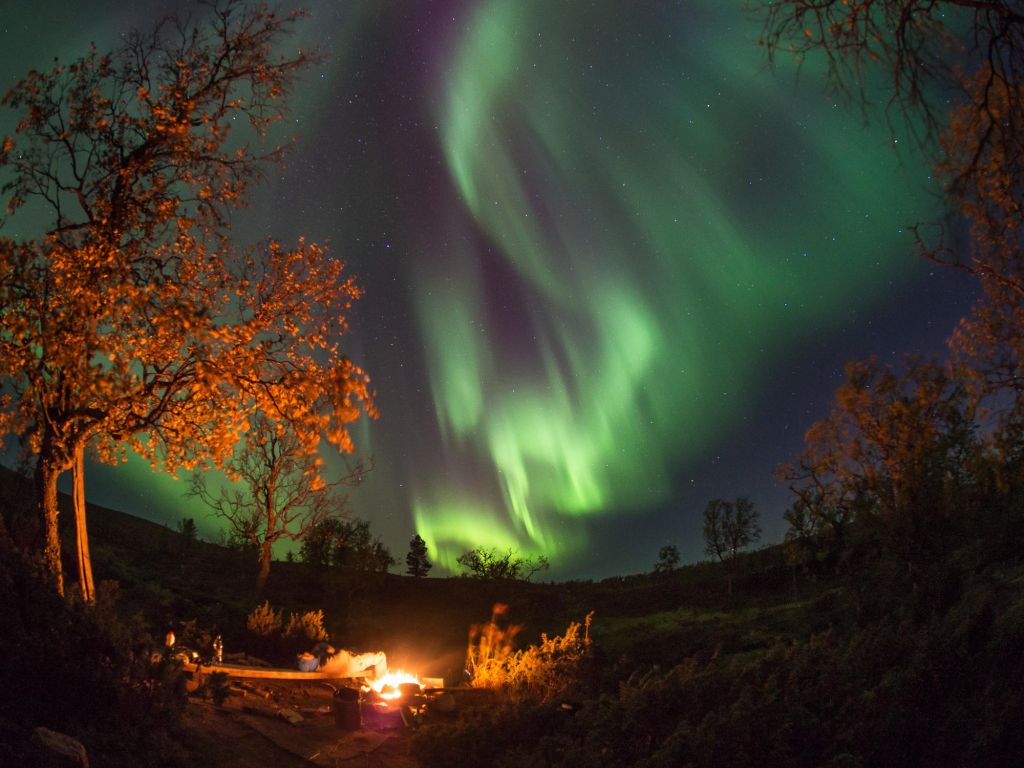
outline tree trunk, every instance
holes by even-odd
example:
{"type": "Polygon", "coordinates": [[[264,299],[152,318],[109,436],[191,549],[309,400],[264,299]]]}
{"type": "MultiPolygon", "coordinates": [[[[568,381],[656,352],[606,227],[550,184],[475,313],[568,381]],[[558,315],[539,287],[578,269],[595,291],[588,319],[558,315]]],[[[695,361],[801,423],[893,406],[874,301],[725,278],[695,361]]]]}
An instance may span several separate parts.
{"type": "Polygon", "coordinates": [[[95,600],[95,591],[91,566],[86,519],[84,484],[84,443],[77,447],[74,453],[73,474],[73,504],[74,508],[79,582],[84,602],[91,603],[95,600]]]}
{"type": "Polygon", "coordinates": [[[62,471],[51,457],[41,454],[38,459],[35,471],[36,500],[42,525],[40,536],[40,544],[42,564],[56,591],[62,596],[64,595],[61,556],[61,548],[58,527],[57,480],[62,471]]]}
{"type": "Polygon", "coordinates": [[[265,587],[269,575],[272,556],[272,545],[265,542],[261,546],[260,550],[259,569],[256,584],[256,593],[257,597],[261,595],[265,587]]]}

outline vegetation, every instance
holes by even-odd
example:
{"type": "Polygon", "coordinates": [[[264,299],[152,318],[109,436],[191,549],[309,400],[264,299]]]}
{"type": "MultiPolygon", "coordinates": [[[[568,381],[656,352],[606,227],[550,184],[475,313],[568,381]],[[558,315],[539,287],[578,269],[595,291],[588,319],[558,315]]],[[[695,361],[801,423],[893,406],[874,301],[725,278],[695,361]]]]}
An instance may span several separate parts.
{"type": "MultiPolygon", "coordinates": [[[[757,634],[716,642],[725,619],[675,611],[618,622],[629,629],[604,638],[607,645],[639,633],[654,648],[648,661],[664,661],[682,635],[692,653],[668,669],[607,664],[598,673],[601,692],[572,707],[510,701],[440,730],[444,741],[421,737],[426,765],[474,763],[491,765],[800,766],[1014,765],[1024,746],[1020,729],[1022,662],[1015,650],[1024,639],[1021,542],[1024,538],[1024,395],[1023,275],[1020,254],[1024,119],[1020,86],[1024,56],[1024,18],[1012,2],[783,0],[763,3],[769,54],[826,57],[833,87],[868,107],[877,72],[889,77],[889,117],[905,120],[925,150],[936,153],[936,177],[947,191],[951,212],[970,226],[970,240],[962,245],[918,227],[919,245],[930,258],[976,276],[983,295],[950,339],[951,360],[851,361],[830,413],[807,431],[805,450],[778,472],[794,491],[786,546],[772,555],[804,576],[804,591],[832,583],[813,600],[757,616],[762,628],[787,615],[810,631],[766,646],[757,634]]],[[[756,515],[750,505],[714,500],[704,513],[707,550],[731,576],[751,560],[738,553],[756,538],[756,515]]],[[[737,578],[736,599],[754,586],[737,578]]]]}
{"type": "Polygon", "coordinates": [[[735,558],[738,553],[760,538],[759,516],[752,502],[746,497],[738,497],[734,503],[715,498],[707,504],[703,517],[703,532],[705,544],[705,552],[723,562],[728,559],[735,558]]]}
{"type": "Polygon", "coordinates": [[[311,643],[326,642],[330,639],[324,625],[324,614],[322,610],[316,610],[302,613],[292,613],[284,630],[284,636],[294,638],[311,643]]]}
{"type": "Polygon", "coordinates": [[[670,573],[678,567],[680,559],[680,554],[678,548],[674,545],[665,545],[659,551],[658,560],[654,567],[654,573],[670,573]]]}
{"type": "Polygon", "coordinates": [[[246,619],[246,628],[252,633],[260,637],[269,637],[280,632],[282,627],[282,615],[280,610],[274,610],[268,600],[253,609],[246,619]]]}
{"type": "Polygon", "coordinates": [[[1014,649],[1024,639],[1020,597],[995,607],[979,594],[980,602],[968,601],[941,618],[918,623],[899,613],[862,628],[823,633],[806,642],[780,644],[756,658],[691,659],[666,671],[636,671],[603,696],[588,698],[569,714],[557,699],[546,705],[511,704],[478,712],[457,727],[443,726],[419,739],[426,766],[465,764],[469,756],[495,766],[546,765],[668,766],[804,766],[1013,765],[1024,744],[1017,722],[1021,712],[1021,698],[1016,681],[1024,670],[1014,649]]]}
{"type": "Polygon", "coordinates": [[[178,744],[180,715],[185,703],[184,678],[175,663],[151,657],[159,645],[137,615],[126,614],[116,584],[101,582],[93,605],[87,607],[79,599],[61,600],[31,562],[15,549],[0,525],[0,611],[4,628],[0,635],[0,763],[7,765],[35,765],[28,737],[38,724],[76,737],[86,746],[92,764],[106,766],[155,766],[176,764],[184,752],[178,744]]]}
{"type": "Polygon", "coordinates": [[[571,622],[563,635],[550,637],[545,633],[541,634],[540,642],[520,650],[514,650],[514,640],[522,628],[518,625],[500,625],[499,620],[507,611],[507,605],[498,604],[493,607],[491,620],[485,624],[471,628],[466,668],[473,686],[491,688],[516,701],[528,700],[539,703],[558,699],[579,686],[584,660],[590,646],[590,629],[592,614],[588,615],[583,624],[571,622]]]}
{"type": "Polygon", "coordinates": [[[325,626],[325,617],[322,609],[290,612],[287,622],[283,621],[283,611],[272,607],[268,600],[254,608],[246,618],[245,625],[249,635],[246,644],[250,651],[259,658],[282,666],[291,666],[297,653],[310,650],[317,643],[330,641],[330,636],[325,626]]]}
{"type": "Polygon", "coordinates": [[[178,532],[182,534],[187,546],[198,539],[198,530],[194,518],[189,517],[181,520],[177,526],[178,532]]]}
{"type": "MultiPolygon", "coordinates": [[[[827,415],[808,430],[804,449],[778,472],[794,493],[786,545],[745,552],[759,537],[758,514],[748,499],[712,500],[704,512],[705,544],[715,562],[679,567],[675,547],[662,548],[655,574],[592,583],[527,584],[548,562],[480,548],[458,558],[473,579],[409,579],[385,573],[394,560],[364,522],[327,516],[313,522],[302,542],[303,562],[276,565],[273,598],[254,608],[234,577],[243,556],[179,532],[109,514],[96,539],[97,572],[104,577],[92,606],[58,597],[11,542],[22,527],[13,501],[2,509],[0,533],[0,763],[24,764],[28,729],[44,721],[83,740],[97,763],[131,765],[174,761],[182,678],[172,662],[153,659],[152,629],[173,620],[190,643],[202,644],[216,626],[234,646],[281,657],[330,636],[390,649],[412,644],[425,657],[455,657],[451,667],[494,691],[493,706],[467,708],[418,731],[416,753],[426,766],[807,766],[1015,765],[1024,751],[1024,656],[1024,439],[1021,232],[1020,45],[1024,19],[1006,2],[784,0],[767,4],[769,48],[828,56],[837,88],[858,87],[867,68],[889,66],[896,108],[938,135],[938,176],[971,229],[971,242],[954,255],[944,242],[921,243],[931,257],[976,275],[982,297],[951,338],[951,360],[853,361],[827,415]],[[324,588],[323,569],[359,571],[363,590],[343,593],[324,588]],[[960,101],[945,125],[930,96],[959,86],[960,101]],[[472,630],[466,657],[465,628],[498,594],[509,602],[472,630]],[[308,595],[331,606],[330,621],[308,595]]],[[[93,55],[72,68],[31,76],[7,97],[12,107],[28,107],[28,147],[6,157],[17,172],[10,187],[15,209],[35,197],[59,211],[86,192],[46,240],[0,247],[1,266],[26,282],[2,286],[0,362],[14,396],[0,426],[22,432],[38,455],[35,473],[46,523],[45,570],[60,581],[55,479],[90,440],[109,456],[127,428],[156,436],[139,451],[181,466],[205,459],[228,459],[241,420],[235,402],[265,413],[273,400],[276,424],[257,446],[294,436],[306,461],[321,434],[349,449],[345,426],[366,402],[365,380],[352,366],[316,370],[307,384],[336,386],[307,411],[296,400],[251,392],[221,366],[241,361],[273,390],[293,347],[272,348],[278,316],[256,330],[238,328],[230,354],[215,337],[236,333],[231,321],[206,319],[209,285],[182,280],[198,267],[225,268],[226,281],[268,272],[266,296],[300,297],[292,270],[321,284],[322,251],[303,246],[291,256],[275,245],[233,273],[226,252],[195,247],[198,233],[219,233],[218,216],[256,171],[245,155],[237,179],[223,156],[219,133],[198,149],[187,95],[216,110],[184,75],[212,65],[197,52],[220,51],[229,31],[255,59],[288,22],[227,4],[209,50],[202,35],[183,37],[173,57],[162,38],[131,39],[126,52],[161,60],[146,88],[131,80],[131,63],[93,55]],[[91,150],[102,173],[85,189],[72,177],[32,175],[61,165],[49,121],[65,118],[72,101],[83,116],[62,163],[91,150]],[[148,165],[148,141],[182,159],[165,180],[148,165]],[[118,313],[82,324],[87,296],[111,295],[118,313]],[[193,357],[158,344],[164,326],[144,337],[139,317],[162,321],[193,357]],[[185,172],[200,174],[214,196],[184,197],[185,172]],[[44,372],[16,372],[29,350],[54,350],[37,359],[44,372]],[[26,287],[54,287],[55,318],[26,287]],[[224,415],[204,411],[214,392],[229,398],[224,415]],[[181,391],[168,389],[156,371],[179,371],[181,391]],[[134,277],[123,285],[100,266],[111,263],[134,277]],[[82,269],[82,295],[67,284],[74,264],[82,269]],[[104,228],[117,215],[127,228],[104,228]],[[87,366],[96,354],[110,366],[87,366]],[[104,95],[115,84],[123,101],[104,95]],[[182,434],[209,442],[178,443],[182,434]]],[[[252,85],[275,114],[277,95],[258,77],[252,85]]],[[[341,305],[355,297],[355,287],[333,272],[341,305]]],[[[253,323],[262,308],[237,294],[253,323]]],[[[265,75],[283,89],[292,69],[265,75]]],[[[424,565],[411,544],[411,575],[424,565]]],[[[208,694],[222,696],[223,679],[208,694]]]]}
{"type": "Polygon", "coordinates": [[[406,556],[406,572],[410,575],[419,578],[425,577],[433,566],[428,557],[427,546],[425,540],[416,533],[410,541],[409,550],[406,556]]]}
{"type": "Polygon", "coordinates": [[[465,569],[464,574],[480,579],[501,580],[529,580],[537,573],[548,569],[550,564],[543,554],[533,558],[519,555],[515,550],[510,549],[503,553],[494,548],[479,547],[464,553],[457,558],[457,562],[465,569]]]}
{"type": "MultiPolygon", "coordinates": [[[[706,553],[723,563],[735,559],[740,552],[760,538],[759,514],[748,497],[738,497],[733,503],[718,498],[710,501],[705,508],[703,518],[703,531],[706,553]]],[[[732,590],[732,575],[726,575],[730,594],[732,590]]]]}
{"type": "MultiPolygon", "coordinates": [[[[342,452],[353,448],[347,425],[372,406],[366,376],[340,353],[347,313],[360,290],[322,247],[301,241],[293,250],[273,241],[243,254],[228,243],[229,210],[244,203],[249,187],[281,153],[255,144],[284,113],[285,97],[309,56],[273,54],[298,17],[226,0],[213,7],[208,24],[160,23],[151,34],[134,33],[113,53],[91,52],[71,64],[29,74],[6,94],[2,104],[21,113],[16,134],[0,144],[8,213],[50,218],[46,236],[33,240],[0,239],[0,374],[7,394],[0,409],[0,433],[20,436],[34,457],[35,493],[40,527],[38,551],[58,593],[64,590],[57,520],[57,478],[74,464],[81,468],[83,448],[91,445],[101,459],[115,463],[129,449],[171,469],[221,462],[230,456],[252,413],[263,412],[292,427],[306,453],[313,454],[322,435],[342,452]],[[235,125],[252,127],[250,138],[232,132],[235,125]]],[[[80,551],[87,561],[84,510],[79,508],[80,551]]]]}
{"type": "Polygon", "coordinates": [[[273,421],[262,415],[257,415],[245,436],[243,444],[225,463],[224,469],[229,478],[239,481],[241,486],[211,488],[206,475],[199,473],[193,475],[190,493],[211,509],[214,515],[227,523],[229,536],[257,553],[256,595],[262,594],[269,575],[275,544],[283,540],[300,541],[314,531],[320,524],[341,514],[346,501],[334,492],[341,485],[352,486],[361,482],[368,470],[361,464],[351,469],[347,475],[331,483],[325,483],[320,472],[322,460],[314,454],[309,454],[295,431],[286,423],[273,421]]]}
{"type": "Polygon", "coordinates": [[[326,518],[312,526],[303,539],[300,553],[303,561],[322,568],[329,566],[348,571],[385,573],[396,562],[387,548],[377,537],[372,535],[368,521],[357,519],[326,518]]]}
{"type": "MultiPolygon", "coordinates": [[[[893,552],[874,547],[854,523],[842,561],[801,566],[798,599],[791,597],[790,570],[781,547],[740,554],[733,561],[681,566],[673,572],[593,583],[537,584],[516,580],[420,579],[384,574],[348,600],[319,587],[318,569],[307,563],[277,563],[264,613],[277,615],[264,658],[283,664],[310,642],[284,636],[289,617],[330,608],[321,625],[342,647],[398,653],[413,646],[428,657],[451,660],[422,670],[458,682],[466,658],[466,629],[500,597],[510,606],[492,622],[512,638],[505,644],[496,633],[489,645],[505,647],[503,659],[566,635],[565,627],[593,608],[588,647],[571,677],[576,682],[541,701],[529,691],[500,687],[497,701],[484,708],[465,707],[451,721],[424,725],[417,734],[416,754],[428,765],[471,764],[477,756],[501,765],[605,764],[614,765],[733,764],[811,765],[836,764],[888,765],[915,764],[907,755],[920,754],[920,764],[1007,764],[1000,754],[1018,754],[1016,720],[1021,710],[1017,649],[1022,641],[1024,564],[1017,545],[1024,527],[1009,526],[960,543],[943,561],[919,574],[917,591],[893,552]],[[727,596],[722,567],[730,567],[734,594],[727,596]],[[523,625],[512,635],[509,615],[523,625]]],[[[239,554],[200,540],[182,556],[178,532],[94,508],[97,576],[121,581],[120,612],[145,609],[150,632],[161,634],[171,616],[182,644],[194,636],[181,619],[197,617],[198,627],[222,630],[228,652],[264,653],[261,641],[244,629],[252,592],[233,575],[244,561],[239,554]]],[[[87,730],[69,722],[66,731],[98,750],[87,730]]],[[[18,706],[29,707],[22,689],[18,706]]],[[[51,706],[44,695],[34,706],[51,706]]]]}

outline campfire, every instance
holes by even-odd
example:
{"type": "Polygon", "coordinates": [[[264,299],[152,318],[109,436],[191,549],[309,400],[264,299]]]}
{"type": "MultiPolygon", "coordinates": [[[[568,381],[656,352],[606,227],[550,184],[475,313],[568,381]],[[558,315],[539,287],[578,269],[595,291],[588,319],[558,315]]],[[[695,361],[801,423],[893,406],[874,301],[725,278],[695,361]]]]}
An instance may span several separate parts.
{"type": "Polygon", "coordinates": [[[379,678],[368,681],[363,690],[368,691],[372,690],[379,698],[386,700],[395,700],[411,693],[419,693],[426,685],[416,676],[403,671],[390,672],[379,678]]]}
{"type": "Polygon", "coordinates": [[[409,727],[419,720],[426,708],[437,696],[443,687],[443,680],[436,678],[421,678],[405,671],[394,671],[377,678],[366,679],[361,687],[363,716],[379,724],[394,725],[402,723],[409,727]]]}

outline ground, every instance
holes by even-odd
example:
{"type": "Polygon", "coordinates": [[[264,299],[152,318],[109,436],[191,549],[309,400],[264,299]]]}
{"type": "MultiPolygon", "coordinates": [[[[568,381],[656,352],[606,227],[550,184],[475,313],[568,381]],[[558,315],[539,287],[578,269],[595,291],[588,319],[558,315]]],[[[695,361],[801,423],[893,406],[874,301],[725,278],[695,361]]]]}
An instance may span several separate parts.
{"type": "Polygon", "coordinates": [[[410,732],[398,718],[365,722],[359,730],[350,731],[337,726],[332,710],[333,690],[323,683],[286,682],[265,684],[252,683],[233,684],[231,694],[221,706],[207,700],[191,698],[184,719],[188,745],[201,757],[201,764],[214,768],[261,768],[268,765],[284,768],[314,765],[323,766],[371,766],[375,768],[414,768],[417,764],[409,752],[410,732]],[[301,714],[302,721],[291,725],[280,713],[283,709],[301,714]]]}

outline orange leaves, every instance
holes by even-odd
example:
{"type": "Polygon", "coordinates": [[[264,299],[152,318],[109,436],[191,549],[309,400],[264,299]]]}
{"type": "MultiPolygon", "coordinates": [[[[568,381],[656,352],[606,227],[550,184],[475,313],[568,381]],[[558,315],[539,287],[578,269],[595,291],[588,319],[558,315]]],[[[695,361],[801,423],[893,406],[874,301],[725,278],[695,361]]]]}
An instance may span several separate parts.
{"type": "Polygon", "coordinates": [[[848,363],[847,380],[836,393],[833,412],[807,430],[805,450],[793,465],[780,468],[780,474],[802,498],[829,498],[828,504],[840,510],[854,505],[888,515],[900,514],[912,503],[936,491],[946,479],[959,476],[976,442],[974,431],[975,402],[945,366],[909,357],[901,368],[883,365],[877,360],[848,363]]]}
{"type": "Polygon", "coordinates": [[[67,68],[31,74],[5,94],[4,103],[21,112],[17,140],[4,138],[0,153],[10,184],[6,205],[13,214],[30,198],[45,207],[57,199],[76,203],[53,208],[50,234],[25,244],[0,239],[0,375],[9,386],[0,402],[0,424],[23,434],[31,446],[65,454],[73,441],[93,440],[105,461],[123,461],[127,447],[170,468],[227,463],[259,412],[288,427],[307,454],[314,454],[322,436],[342,451],[354,449],[347,427],[364,413],[375,415],[367,376],[340,353],[348,312],[361,290],[321,245],[303,242],[291,249],[274,242],[241,256],[229,244],[228,209],[244,204],[249,185],[280,152],[255,153],[244,137],[227,145],[233,122],[259,128],[282,114],[283,100],[305,56],[270,57],[295,16],[276,17],[261,8],[245,8],[228,0],[223,25],[163,39],[160,32],[133,37],[111,57],[91,52],[67,68]],[[39,177],[38,168],[52,169],[53,179],[39,177]]]}

